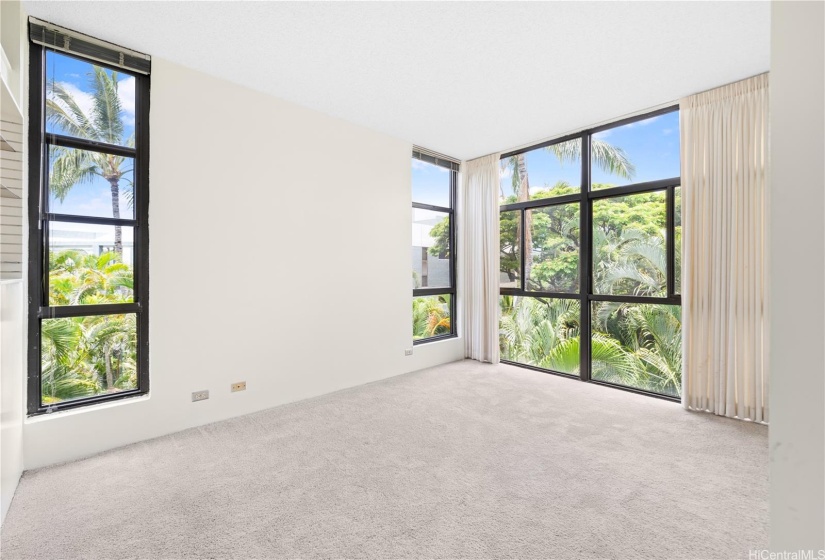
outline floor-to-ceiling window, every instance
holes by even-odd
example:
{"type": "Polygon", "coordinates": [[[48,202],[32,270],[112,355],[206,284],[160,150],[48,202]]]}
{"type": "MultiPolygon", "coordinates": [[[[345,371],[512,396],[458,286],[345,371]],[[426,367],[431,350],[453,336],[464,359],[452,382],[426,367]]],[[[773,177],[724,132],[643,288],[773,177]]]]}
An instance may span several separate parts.
{"type": "Polygon", "coordinates": [[[504,361],[591,381],[673,398],[681,392],[681,222],[679,124],[678,107],[670,107],[501,156],[501,292],[500,344],[504,361]]]}
{"type": "Polygon", "coordinates": [[[458,162],[415,148],[412,158],[412,245],[411,251],[413,299],[412,303],[414,344],[455,336],[455,296],[456,292],[455,249],[455,198],[458,162]]]}
{"type": "Polygon", "coordinates": [[[39,414],[148,392],[148,117],[150,60],[147,56],[33,19],[30,24],[29,227],[29,249],[28,412],[39,414]]]}

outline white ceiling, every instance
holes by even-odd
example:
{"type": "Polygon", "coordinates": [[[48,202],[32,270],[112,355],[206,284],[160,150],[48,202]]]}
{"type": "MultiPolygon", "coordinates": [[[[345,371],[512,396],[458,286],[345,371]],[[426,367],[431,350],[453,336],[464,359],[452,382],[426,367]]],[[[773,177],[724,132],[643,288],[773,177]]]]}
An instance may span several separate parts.
{"type": "Polygon", "coordinates": [[[182,2],[103,2],[25,1],[24,6],[31,15],[253,88],[461,159],[468,159],[532,142],[634,112],[765,71],[769,68],[770,2],[406,2],[402,3],[182,2]]]}

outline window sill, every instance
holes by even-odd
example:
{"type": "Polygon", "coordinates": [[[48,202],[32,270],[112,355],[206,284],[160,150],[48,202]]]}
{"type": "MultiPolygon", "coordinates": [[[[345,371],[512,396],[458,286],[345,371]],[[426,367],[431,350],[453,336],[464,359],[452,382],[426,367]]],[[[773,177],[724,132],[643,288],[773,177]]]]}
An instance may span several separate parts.
{"type": "Polygon", "coordinates": [[[28,415],[23,424],[32,424],[63,418],[80,414],[136,404],[148,401],[150,398],[150,394],[137,394],[115,400],[96,403],[50,412],[40,412],[28,415]]]}
{"type": "Polygon", "coordinates": [[[413,340],[413,345],[416,346],[455,339],[459,338],[457,334],[453,334],[427,338],[423,339],[413,340]]]}

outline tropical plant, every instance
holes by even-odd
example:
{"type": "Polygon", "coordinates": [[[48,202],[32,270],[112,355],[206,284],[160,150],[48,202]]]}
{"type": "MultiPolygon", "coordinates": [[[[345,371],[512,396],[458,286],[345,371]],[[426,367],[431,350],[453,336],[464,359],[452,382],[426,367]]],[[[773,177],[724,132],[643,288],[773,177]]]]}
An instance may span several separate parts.
{"type": "MultiPolygon", "coordinates": [[[[676,306],[645,304],[626,304],[606,302],[598,304],[594,314],[590,346],[593,378],[672,395],[679,396],[681,389],[681,339],[680,308],[676,306]]],[[[502,359],[575,375],[580,373],[579,305],[577,300],[539,298],[516,296],[501,296],[500,340],[502,359]]]]}
{"type": "MultiPolygon", "coordinates": [[[[47,405],[64,400],[96,395],[102,393],[133,389],[137,386],[136,367],[137,348],[136,341],[136,316],[131,313],[119,315],[98,315],[42,320],[41,325],[42,357],[41,389],[43,404],[47,405]]],[[[97,256],[74,250],[49,252],[49,305],[92,305],[133,301],[133,273],[131,267],[121,262],[117,254],[110,252],[97,256]]]]}
{"type": "MultiPolygon", "coordinates": [[[[578,375],[580,371],[580,331],[579,327],[580,305],[576,299],[554,299],[513,296],[501,296],[500,340],[502,359],[522,363],[573,375],[578,375]]],[[[632,374],[634,364],[619,343],[607,336],[596,334],[592,337],[591,346],[593,367],[616,373],[624,378],[632,374]]]]}
{"type": "Polygon", "coordinates": [[[49,251],[49,269],[50,305],[88,305],[106,303],[127,303],[132,301],[133,285],[133,273],[131,267],[121,262],[120,256],[113,252],[106,252],[97,257],[78,250],[66,250],[64,251],[49,251]]]}
{"type": "MultiPolygon", "coordinates": [[[[591,139],[591,155],[593,163],[601,169],[619,177],[630,179],[635,175],[635,168],[622,149],[599,139],[591,139]]],[[[526,160],[526,154],[522,153],[503,159],[501,164],[504,169],[509,168],[512,182],[512,189],[516,196],[515,202],[523,202],[531,200],[530,185],[526,160]]],[[[560,163],[576,163],[581,161],[581,140],[575,139],[544,147],[544,149],[555,156],[560,163]]],[[[519,239],[524,239],[524,247],[532,247],[532,230],[531,217],[528,213],[525,217],[523,238],[519,227],[517,234],[519,239]]],[[[529,279],[532,268],[533,257],[530,251],[525,251],[525,276],[529,279]]]]}
{"type": "MultiPolygon", "coordinates": [[[[76,137],[114,145],[134,146],[134,135],[124,139],[123,111],[118,91],[118,73],[94,65],[89,77],[91,89],[92,107],[88,114],[64,84],[52,81],[47,84],[46,121],[60,131],[76,137]]],[[[109,183],[111,193],[112,217],[120,219],[120,199],[121,181],[126,188],[125,197],[129,205],[133,203],[133,184],[130,178],[131,159],[120,156],[53,145],[50,149],[51,166],[49,177],[50,192],[61,202],[76,185],[92,181],[97,175],[109,183]]],[[[122,228],[118,224],[115,228],[114,252],[119,255],[123,253],[122,228]]]]}
{"type": "Polygon", "coordinates": [[[81,397],[95,394],[98,389],[95,381],[80,375],[76,366],[78,359],[77,351],[81,334],[79,326],[76,320],[72,318],[46,319],[41,322],[41,389],[43,404],[50,404],[61,400],[81,397]]]}
{"type": "Polygon", "coordinates": [[[593,313],[594,336],[607,337],[619,344],[626,358],[626,367],[619,369],[610,369],[594,360],[592,375],[595,378],[676,396],[681,395],[682,350],[681,323],[681,310],[679,306],[652,304],[628,304],[609,302],[601,302],[593,313]]]}
{"type": "Polygon", "coordinates": [[[451,330],[450,303],[450,295],[440,295],[436,296],[426,296],[413,298],[413,337],[415,340],[423,338],[428,338],[441,335],[450,334],[451,330]]]}
{"type": "MultiPolygon", "coordinates": [[[[677,396],[681,390],[681,310],[679,306],[612,302],[593,303],[590,345],[591,372],[592,378],[677,396]]],[[[667,266],[665,194],[657,192],[612,198],[593,202],[592,227],[594,291],[601,294],[660,296],[666,293],[667,266]]],[[[577,204],[566,204],[527,212],[524,238],[520,229],[520,211],[501,211],[501,270],[513,280],[518,274],[521,254],[530,261],[524,264],[528,276],[523,280],[529,289],[560,292],[577,292],[579,241],[577,204]],[[520,251],[520,240],[525,239],[525,251],[520,251]]],[[[580,372],[579,300],[501,295],[500,339],[502,359],[575,375],[580,372]]],[[[563,181],[526,194],[521,188],[531,189],[524,162],[515,157],[502,163],[511,167],[514,193],[506,203],[550,197],[579,192],[563,181]]],[[[636,171],[623,154],[611,163],[609,146],[600,141],[594,149],[594,163],[598,157],[606,171],[628,178],[636,171]]],[[[680,209],[677,196],[676,243],[680,242],[680,209]]],[[[559,159],[579,157],[575,151],[560,151],[559,159]]],[[[677,275],[680,267],[680,253],[677,249],[677,275]]],[[[608,188],[613,185],[594,185],[593,188],[608,188]]]]}

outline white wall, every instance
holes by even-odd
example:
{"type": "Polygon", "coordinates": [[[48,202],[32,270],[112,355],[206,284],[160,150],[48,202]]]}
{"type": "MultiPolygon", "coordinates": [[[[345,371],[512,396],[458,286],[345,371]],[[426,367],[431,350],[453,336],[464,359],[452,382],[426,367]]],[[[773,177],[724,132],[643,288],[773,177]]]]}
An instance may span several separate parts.
{"type": "Polygon", "coordinates": [[[771,463],[771,546],[774,551],[825,550],[825,376],[825,315],[825,269],[822,264],[825,253],[825,175],[823,171],[825,104],[825,29],[825,5],[820,2],[772,2],[771,116],[772,184],[771,203],[772,301],[770,457],[771,463]]]}
{"type": "MultiPolygon", "coordinates": [[[[25,371],[24,367],[25,305],[24,283],[20,280],[19,265],[11,267],[7,261],[20,259],[9,259],[4,256],[1,268],[3,278],[14,278],[0,281],[0,524],[4,520],[23,470],[22,436],[24,413],[24,389],[25,371]]],[[[27,82],[19,79],[25,72],[25,58],[20,39],[26,32],[25,16],[18,1],[3,1],[0,10],[0,32],[3,54],[0,89],[0,118],[4,123],[4,137],[16,148],[24,146],[27,134],[17,124],[22,123],[26,108],[27,82]]],[[[14,245],[19,246],[20,229],[13,226],[20,223],[21,213],[16,201],[4,198],[4,203],[0,203],[0,235],[4,248],[14,245]]],[[[22,187],[21,169],[25,169],[28,159],[21,150],[22,156],[3,151],[2,172],[4,186],[17,193],[17,188],[22,187]]]]}
{"type": "Polygon", "coordinates": [[[23,336],[24,312],[23,283],[19,280],[8,280],[0,282],[0,522],[4,520],[23,470],[22,433],[24,411],[23,388],[24,375],[23,336]]]}
{"type": "Polygon", "coordinates": [[[406,358],[403,350],[412,346],[410,267],[411,144],[161,60],[153,59],[151,93],[150,230],[150,357],[151,393],[150,397],[30,419],[24,427],[25,468],[29,469],[84,456],[110,448],[462,358],[463,342],[457,339],[415,347],[414,355],[406,358]],[[191,391],[209,389],[210,400],[191,403],[191,391]],[[230,394],[230,383],[246,380],[248,390],[230,394]],[[352,239],[365,240],[357,245],[340,243],[352,239]]]}

